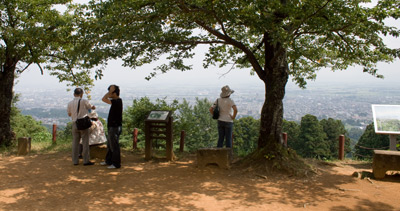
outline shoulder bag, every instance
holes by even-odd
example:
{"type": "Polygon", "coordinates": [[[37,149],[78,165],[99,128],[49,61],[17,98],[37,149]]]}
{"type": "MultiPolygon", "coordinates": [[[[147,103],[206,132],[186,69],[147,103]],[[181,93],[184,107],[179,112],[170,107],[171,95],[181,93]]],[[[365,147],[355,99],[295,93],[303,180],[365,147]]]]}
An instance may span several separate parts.
{"type": "Polygon", "coordinates": [[[218,119],[219,117],[219,109],[218,104],[218,100],[217,98],[217,102],[216,106],[213,111],[213,117],[211,118],[215,119],[218,119]]]}
{"type": "MultiPolygon", "coordinates": [[[[92,122],[90,118],[87,115],[83,118],[78,118],[76,121],[76,125],[78,130],[85,130],[92,126],[92,122]]],[[[80,102],[81,99],[79,99],[77,111],[77,115],[79,114],[80,102]]]]}

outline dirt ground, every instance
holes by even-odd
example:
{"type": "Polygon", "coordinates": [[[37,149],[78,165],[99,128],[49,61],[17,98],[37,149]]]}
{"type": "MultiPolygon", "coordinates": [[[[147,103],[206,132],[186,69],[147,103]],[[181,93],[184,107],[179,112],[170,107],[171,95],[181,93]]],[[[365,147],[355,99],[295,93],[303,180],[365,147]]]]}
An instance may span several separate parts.
{"type": "Polygon", "coordinates": [[[354,172],[372,173],[371,165],[347,161],[318,165],[318,175],[310,177],[267,176],[233,166],[230,170],[224,170],[212,165],[202,169],[196,167],[196,157],[192,155],[174,162],[156,161],[145,161],[142,153],[122,152],[122,169],[111,170],[99,165],[99,159],[94,166],[73,166],[70,157],[70,153],[65,152],[23,156],[0,156],[0,210],[164,210],[311,210],[331,210],[335,211],[358,210],[400,210],[400,178],[398,174],[392,175],[387,174],[384,180],[363,179],[352,176],[354,172]]]}

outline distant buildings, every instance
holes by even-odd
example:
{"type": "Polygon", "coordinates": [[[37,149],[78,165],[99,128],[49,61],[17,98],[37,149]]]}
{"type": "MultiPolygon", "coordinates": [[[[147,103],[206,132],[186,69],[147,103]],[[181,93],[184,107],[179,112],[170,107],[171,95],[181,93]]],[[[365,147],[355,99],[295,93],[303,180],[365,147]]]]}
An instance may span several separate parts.
{"type": "MultiPolygon", "coordinates": [[[[361,87],[350,87],[319,87],[302,90],[295,88],[287,88],[284,102],[284,119],[292,121],[300,121],[304,115],[309,114],[316,116],[320,119],[327,118],[339,119],[353,126],[364,127],[372,122],[372,117],[371,104],[400,104],[400,97],[398,87],[385,87],[381,88],[361,87]]],[[[16,92],[21,94],[17,106],[26,114],[32,115],[36,119],[41,121],[45,124],[53,124],[64,125],[71,120],[66,113],[66,105],[73,97],[71,92],[67,92],[66,89],[61,88],[50,90],[37,90],[33,89],[25,90],[16,90],[16,92]]],[[[121,92],[121,96],[124,100],[124,107],[130,106],[133,100],[148,96],[152,100],[159,98],[170,102],[176,99],[180,101],[185,99],[190,103],[195,104],[196,97],[202,99],[206,98],[213,102],[219,95],[219,88],[210,87],[203,88],[195,87],[165,87],[161,88],[137,87],[132,88],[126,88],[121,92]]],[[[239,109],[238,117],[252,116],[257,119],[260,117],[260,113],[264,100],[264,90],[259,90],[249,87],[237,87],[232,97],[236,103],[239,109]]],[[[109,106],[100,101],[104,94],[104,90],[98,90],[95,88],[91,93],[91,101],[97,108],[98,113],[105,115],[108,112],[109,106]]]]}

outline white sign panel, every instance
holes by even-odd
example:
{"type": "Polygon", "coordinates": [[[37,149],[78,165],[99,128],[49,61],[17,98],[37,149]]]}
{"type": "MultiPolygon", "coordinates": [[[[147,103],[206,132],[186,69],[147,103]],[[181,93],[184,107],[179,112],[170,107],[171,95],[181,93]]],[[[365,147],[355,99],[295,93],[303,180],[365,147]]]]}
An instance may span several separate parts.
{"type": "Polygon", "coordinates": [[[374,122],[375,132],[381,134],[400,134],[400,105],[372,105],[373,116],[374,122]]]}

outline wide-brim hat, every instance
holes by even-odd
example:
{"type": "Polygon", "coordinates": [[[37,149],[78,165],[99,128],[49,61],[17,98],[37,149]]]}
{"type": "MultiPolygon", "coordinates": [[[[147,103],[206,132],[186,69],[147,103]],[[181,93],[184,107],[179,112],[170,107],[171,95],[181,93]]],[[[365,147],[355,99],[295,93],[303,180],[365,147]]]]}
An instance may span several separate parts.
{"type": "Polygon", "coordinates": [[[89,118],[98,118],[98,115],[96,111],[93,110],[88,114],[89,118]]]}
{"type": "Polygon", "coordinates": [[[233,92],[234,94],[234,90],[230,89],[231,88],[227,85],[221,88],[221,92],[220,97],[225,98],[225,97],[229,97],[233,92]]]}

